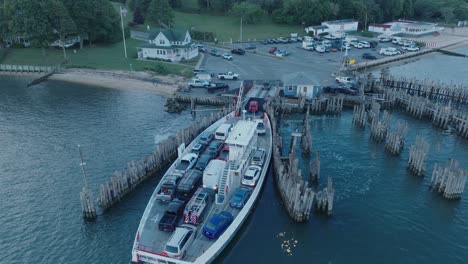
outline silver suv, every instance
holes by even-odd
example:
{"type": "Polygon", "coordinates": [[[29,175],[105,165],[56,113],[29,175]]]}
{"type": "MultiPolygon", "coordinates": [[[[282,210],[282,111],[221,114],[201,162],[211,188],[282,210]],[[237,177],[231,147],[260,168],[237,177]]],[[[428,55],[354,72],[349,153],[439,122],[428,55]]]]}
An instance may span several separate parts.
{"type": "Polygon", "coordinates": [[[184,224],[183,226],[177,227],[172,235],[169,239],[165,246],[164,253],[169,257],[177,259],[183,259],[186,257],[187,251],[189,247],[193,242],[197,234],[197,227],[190,225],[184,224]]]}
{"type": "Polygon", "coordinates": [[[251,165],[254,165],[263,166],[264,161],[265,159],[265,155],[266,151],[264,149],[258,148],[255,152],[252,158],[251,165]]]}

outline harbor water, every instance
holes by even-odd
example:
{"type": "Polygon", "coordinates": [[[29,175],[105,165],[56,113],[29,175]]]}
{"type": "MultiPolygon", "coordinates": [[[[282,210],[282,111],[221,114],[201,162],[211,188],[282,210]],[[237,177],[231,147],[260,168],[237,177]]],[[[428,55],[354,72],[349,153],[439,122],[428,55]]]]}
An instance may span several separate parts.
{"type": "MultiPolygon", "coordinates": [[[[0,99],[0,247],[0,263],[129,263],[134,236],[146,205],[158,181],[157,177],[145,182],[121,202],[91,222],[83,221],[78,195],[84,183],[80,170],[77,144],[81,144],[90,182],[96,196],[99,184],[107,181],[116,169],[122,169],[131,159],[138,159],[151,152],[157,142],[189,124],[192,120],[189,112],[170,114],[164,112],[164,98],[151,92],[108,89],[58,82],[47,82],[26,89],[27,79],[1,76],[0,99]]],[[[335,188],[335,201],[333,215],[329,217],[313,214],[308,223],[296,224],[289,219],[277,194],[272,177],[268,178],[254,212],[217,262],[222,263],[468,263],[468,193],[458,201],[447,201],[428,189],[431,171],[435,162],[444,163],[449,158],[457,159],[464,168],[468,170],[468,142],[448,132],[435,129],[427,121],[414,119],[403,113],[393,112],[393,125],[398,117],[409,122],[409,131],[404,151],[400,157],[390,156],[381,145],[369,140],[369,127],[364,130],[351,126],[352,111],[346,111],[340,116],[312,116],[313,149],[321,152],[321,179],[318,187],[324,188],[326,176],[332,176],[335,188]],[[422,179],[409,175],[406,170],[409,148],[417,134],[425,137],[431,145],[427,163],[428,175],[422,179]]],[[[292,115],[284,122],[283,133],[288,134],[300,125],[301,116],[292,115]]],[[[437,65],[427,65],[425,71],[437,71],[437,65]]],[[[454,67],[454,71],[461,71],[463,67],[454,67]]],[[[468,80],[459,79],[467,85],[468,80]]]]}

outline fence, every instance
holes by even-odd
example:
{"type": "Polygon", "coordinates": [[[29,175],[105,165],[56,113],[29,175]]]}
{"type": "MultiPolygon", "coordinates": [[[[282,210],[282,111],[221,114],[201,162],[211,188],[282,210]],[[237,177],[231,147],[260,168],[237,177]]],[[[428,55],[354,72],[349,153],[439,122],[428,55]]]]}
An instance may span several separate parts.
{"type": "Polygon", "coordinates": [[[44,66],[24,65],[16,65],[4,64],[0,64],[0,72],[15,72],[19,73],[23,72],[36,73],[43,73],[52,72],[57,70],[57,67],[53,66],[44,66]]]}

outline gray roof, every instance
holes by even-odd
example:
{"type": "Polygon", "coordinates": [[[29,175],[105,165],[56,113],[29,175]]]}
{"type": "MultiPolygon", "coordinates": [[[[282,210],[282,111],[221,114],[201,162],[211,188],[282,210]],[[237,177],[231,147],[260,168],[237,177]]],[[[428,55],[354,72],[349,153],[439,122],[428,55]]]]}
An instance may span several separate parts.
{"type": "Polygon", "coordinates": [[[342,20],[338,20],[326,21],[322,22],[324,23],[333,24],[337,24],[348,23],[357,22],[356,20],[352,19],[343,19],[342,20]]]}
{"type": "Polygon", "coordinates": [[[284,85],[310,85],[319,86],[319,83],[316,81],[310,78],[303,72],[297,72],[295,73],[284,75],[282,79],[284,83],[284,85]]]}
{"type": "Polygon", "coordinates": [[[312,28],[316,30],[321,29],[327,29],[328,27],[329,26],[322,25],[316,25],[318,26],[313,26],[309,27],[312,28]]]}
{"type": "Polygon", "coordinates": [[[195,45],[194,43],[190,43],[183,45],[179,45],[161,46],[158,45],[147,43],[139,46],[137,47],[139,48],[144,48],[161,49],[169,49],[184,48],[188,48],[195,45]]]}
{"type": "Polygon", "coordinates": [[[187,30],[167,29],[163,29],[155,31],[154,31],[149,34],[149,39],[155,39],[161,31],[163,33],[166,38],[170,41],[178,41],[183,42],[185,39],[185,35],[186,37],[187,30]]]}

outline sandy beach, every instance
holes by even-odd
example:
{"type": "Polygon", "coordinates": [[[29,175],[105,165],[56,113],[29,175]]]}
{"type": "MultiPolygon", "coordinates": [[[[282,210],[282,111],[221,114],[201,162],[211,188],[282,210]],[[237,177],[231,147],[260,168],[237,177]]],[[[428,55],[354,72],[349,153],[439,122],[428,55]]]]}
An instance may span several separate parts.
{"type": "Polygon", "coordinates": [[[87,85],[126,90],[141,90],[153,92],[163,95],[172,95],[177,90],[179,85],[184,83],[184,78],[179,76],[157,76],[147,72],[110,71],[102,70],[70,69],[67,69],[60,73],[57,73],[48,78],[54,80],[78,83],[87,85]]]}

